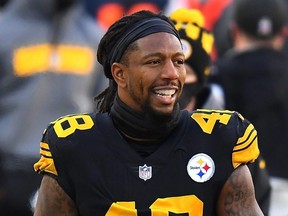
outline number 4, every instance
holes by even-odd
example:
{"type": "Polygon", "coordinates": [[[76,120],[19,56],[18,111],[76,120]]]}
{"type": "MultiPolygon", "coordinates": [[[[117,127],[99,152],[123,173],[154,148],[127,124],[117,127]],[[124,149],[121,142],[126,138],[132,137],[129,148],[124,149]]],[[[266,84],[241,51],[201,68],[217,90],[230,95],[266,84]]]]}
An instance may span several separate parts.
{"type": "Polygon", "coordinates": [[[216,123],[218,121],[223,124],[227,125],[231,117],[231,114],[234,112],[228,111],[221,111],[209,110],[211,111],[205,110],[198,110],[201,111],[206,111],[204,112],[196,112],[191,115],[192,119],[194,119],[205,133],[211,134],[216,123]]]}

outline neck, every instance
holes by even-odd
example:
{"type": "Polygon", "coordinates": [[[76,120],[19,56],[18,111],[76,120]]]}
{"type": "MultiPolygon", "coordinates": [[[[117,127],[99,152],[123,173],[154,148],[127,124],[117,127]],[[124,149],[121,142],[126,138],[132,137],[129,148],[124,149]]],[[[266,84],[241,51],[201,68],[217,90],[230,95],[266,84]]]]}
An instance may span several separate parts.
{"type": "Polygon", "coordinates": [[[260,47],[270,47],[274,49],[281,49],[284,43],[282,37],[278,36],[276,36],[270,39],[257,39],[249,36],[243,33],[241,35],[239,32],[238,36],[235,37],[234,43],[234,47],[235,51],[240,52],[246,51],[259,48],[260,47]]]}
{"type": "Polygon", "coordinates": [[[122,134],[128,139],[136,141],[153,142],[159,140],[161,140],[167,136],[177,125],[179,121],[180,114],[180,110],[178,104],[175,108],[173,113],[169,116],[154,115],[149,112],[145,112],[141,113],[133,110],[120,100],[120,99],[117,95],[112,106],[110,114],[115,125],[122,134]]]}

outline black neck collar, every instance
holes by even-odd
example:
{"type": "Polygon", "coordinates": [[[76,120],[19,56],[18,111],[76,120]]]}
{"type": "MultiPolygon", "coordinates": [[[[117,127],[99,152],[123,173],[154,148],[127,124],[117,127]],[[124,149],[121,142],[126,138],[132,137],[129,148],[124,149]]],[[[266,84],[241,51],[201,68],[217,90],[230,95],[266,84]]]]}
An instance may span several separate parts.
{"type": "Polygon", "coordinates": [[[166,115],[165,117],[158,115],[153,116],[152,114],[136,112],[137,111],[133,110],[120,100],[121,99],[116,95],[110,114],[115,125],[121,133],[129,139],[141,141],[154,141],[161,140],[167,136],[177,125],[179,121],[180,117],[180,109],[178,103],[172,115],[168,117],[166,115]]]}

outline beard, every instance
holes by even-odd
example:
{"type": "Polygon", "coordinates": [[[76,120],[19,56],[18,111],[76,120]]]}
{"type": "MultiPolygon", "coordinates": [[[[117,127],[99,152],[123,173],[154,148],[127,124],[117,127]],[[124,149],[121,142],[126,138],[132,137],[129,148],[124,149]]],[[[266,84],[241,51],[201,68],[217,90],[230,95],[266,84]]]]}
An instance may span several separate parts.
{"type": "Polygon", "coordinates": [[[155,122],[155,125],[159,125],[159,123],[161,123],[165,124],[169,122],[178,114],[179,110],[179,103],[177,102],[174,104],[172,112],[168,113],[166,113],[160,112],[156,110],[152,107],[148,101],[147,101],[141,106],[147,118],[148,119],[152,122],[155,122]]]}
{"type": "MultiPolygon", "coordinates": [[[[180,108],[178,99],[174,104],[172,112],[168,113],[164,113],[154,109],[150,104],[149,97],[143,102],[134,92],[135,91],[130,91],[130,94],[134,101],[139,104],[140,104],[143,114],[144,112],[147,119],[148,121],[148,118],[150,122],[155,122],[155,126],[159,125],[159,123],[163,123],[164,124],[171,121],[177,116],[179,115],[180,108]]],[[[157,85],[153,84],[149,89],[149,92],[152,92],[152,89],[157,85]]],[[[144,95],[143,87],[142,83],[139,83],[139,84],[142,88],[142,95],[144,95]]],[[[166,83],[162,83],[162,85],[170,85],[170,83],[168,80],[166,83]]],[[[177,84],[180,85],[179,89],[181,89],[183,88],[183,84],[181,87],[181,84],[177,84]]],[[[176,85],[175,82],[174,85],[176,85]]]]}

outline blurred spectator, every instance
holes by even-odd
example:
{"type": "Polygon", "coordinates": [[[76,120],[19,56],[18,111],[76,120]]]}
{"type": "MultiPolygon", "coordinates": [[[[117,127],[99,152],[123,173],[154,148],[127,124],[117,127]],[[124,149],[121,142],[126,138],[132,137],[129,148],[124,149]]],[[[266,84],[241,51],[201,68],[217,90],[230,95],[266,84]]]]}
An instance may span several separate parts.
{"type": "Polygon", "coordinates": [[[214,26],[217,21],[222,14],[222,13],[226,8],[226,7],[230,5],[233,0],[220,0],[222,1],[216,0],[181,0],[176,2],[181,3],[181,6],[186,8],[199,10],[203,15],[205,19],[205,21],[203,27],[209,31],[213,31],[214,26]]]}
{"type": "Polygon", "coordinates": [[[195,9],[200,11],[203,15],[205,19],[203,26],[206,29],[214,33],[214,42],[212,51],[211,56],[212,62],[218,58],[218,45],[221,51],[223,44],[225,47],[226,42],[220,35],[226,34],[226,27],[225,25],[222,25],[222,23],[226,23],[230,18],[227,14],[229,15],[229,8],[233,0],[177,0],[179,1],[170,0],[166,8],[166,13],[170,14],[171,12],[177,8],[182,8],[195,9]],[[220,20],[220,25],[219,23],[220,20]]]}
{"type": "Polygon", "coordinates": [[[214,39],[212,32],[202,27],[204,24],[205,20],[200,10],[180,8],[171,13],[170,17],[175,23],[181,37],[185,56],[186,78],[185,84],[180,101],[180,107],[185,108],[191,111],[198,108],[217,109],[224,109],[224,97],[221,89],[218,85],[209,83],[208,80],[210,73],[211,59],[211,55],[214,39]]]}
{"type": "Polygon", "coordinates": [[[261,152],[267,163],[267,168],[271,177],[272,193],[271,211],[270,216],[288,216],[288,170],[281,165],[287,163],[288,142],[287,144],[288,116],[288,102],[287,98],[288,86],[288,63],[287,58],[281,50],[285,39],[284,34],[285,30],[286,10],[285,6],[281,0],[234,0],[233,5],[233,21],[231,29],[234,47],[220,59],[215,63],[215,74],[212,79],[224,88],[226,108],[238,111],[254,124],[258,131],[259,145],[261,152]]]}
{"type": "Polygon", "coordinates": [[[32,215],[29,205],[29,200],[33,195],[40,183],[40,176],[33,171],[33,164],[39,157],[38,147],[42,129],[46,127],[50,120],[66,114],[92,111],[94,106],[91,102],[94,95],[104,88],[105,82],[101,71],[97,73],[98,69],[95,58],[95,53],[102,33],[94,20],[86,14],[81,1],[73,0],[10,0],[1,13],[0,26],[0,145],[0,149],[4,154],[3,158],[4,172],[0,174],[4,189],[0,203],[0,216],[21,216],[32,215]]]}
{"type": "Polygon", "coordinates": [[[149,10],[153,12],[158,12],[162,10],[166,6],[168,0],[141,0],[143,1],[135,0],[85,0],[87,10],[91,16],[97,20],[102,28],[106,30],[113,23],[124,15],[128,15],[140,10],[149,10]]]}
{"type": "MultiPolygon", "coordinates": [[[[232,4],[229,4],[225,9],[215,24],[213,31],[215,39],[215,45],[217,48],[217,58],[221,58],[229,49],[233,48],[233,43],[231,30],[230,26],[231,22],[233,9],[232,4]]],[[[286,17],[286,21],[285,36],[286,37],[285,42],[283,47],[284,53],[288,55],[288,37],[287,39],[288,31],[288,17],[286,17]]],[[[288,0],[284,0],[285,5],[288,10],[288,0]]]]}

